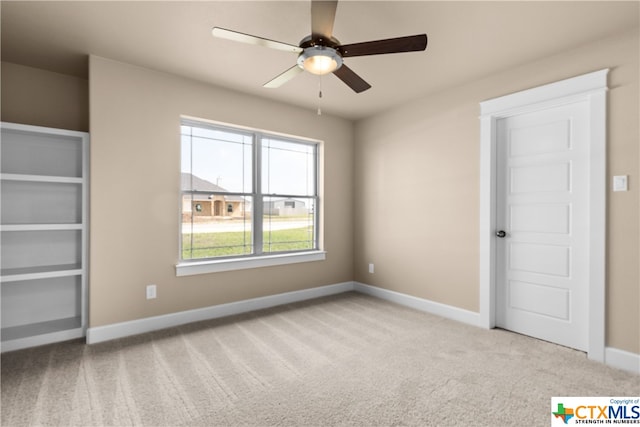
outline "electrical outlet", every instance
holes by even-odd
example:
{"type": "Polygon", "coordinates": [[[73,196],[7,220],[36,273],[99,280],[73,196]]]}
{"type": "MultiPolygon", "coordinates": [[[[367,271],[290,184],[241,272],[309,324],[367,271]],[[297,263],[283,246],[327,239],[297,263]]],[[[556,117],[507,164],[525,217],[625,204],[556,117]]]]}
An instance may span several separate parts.
{"type": "Polygon", "coordinates": [[[146,286],[146,298],[149,299],[155,299],[157,296],[157,288],[155,284],[151,284],[146,286]]]}
{"type": "Polygon", "coordinates": [[[374,272],[374,265],[373,263],[369,263],[369,265],[368,269],[370,274],[373,274],[374,272]]]}

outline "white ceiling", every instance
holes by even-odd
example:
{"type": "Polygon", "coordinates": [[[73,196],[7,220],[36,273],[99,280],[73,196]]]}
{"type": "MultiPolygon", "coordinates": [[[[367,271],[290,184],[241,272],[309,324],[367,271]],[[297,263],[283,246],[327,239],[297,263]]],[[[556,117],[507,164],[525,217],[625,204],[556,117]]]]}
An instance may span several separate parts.
{"type": "MultiPolygon", "coordinates": [[[[172,73],[251,94],[310,108],[317,108],[319,77],[304,73],[277,89],[265,89],[261,85],[296,63],[295,54],[213,38],[210,32],[213,25],[297,45],[310,31],[310,7],[308,1],[186,1],[164,2],[142,1],[96,1],[42,2],[4,0],[1,6],[1,60],[87,77],[87,55],[92,54],[172,73]]],[[[430,40],[425,52],[346,58],[345,63],[374,87],[357,95],[333,75],[322,77],[323,98],[321,102],[323,112],[358,119],[440,90],[486,76],[494,72],[558,53],[639,25],[639,3],[635,1],[618,2],[606,1],[461,2],[457,1],[342,1],[338,4],[334,35],[342,44],[425,33],[430,40]]]]}

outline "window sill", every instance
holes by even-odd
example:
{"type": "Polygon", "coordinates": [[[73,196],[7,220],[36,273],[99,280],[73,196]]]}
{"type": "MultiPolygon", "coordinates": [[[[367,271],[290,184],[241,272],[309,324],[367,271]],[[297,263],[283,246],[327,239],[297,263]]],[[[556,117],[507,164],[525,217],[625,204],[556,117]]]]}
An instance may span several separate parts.
{"type": "Polygon", "coordinates": [[[310,251],[312,252],[293,253],[253,257],[221,260],[213,260],[189,262],[183,262],[176,265],[176,276],[184,276],[229,271],[290,264],[325,260],[326,256],[326,251],[310,251]]]}

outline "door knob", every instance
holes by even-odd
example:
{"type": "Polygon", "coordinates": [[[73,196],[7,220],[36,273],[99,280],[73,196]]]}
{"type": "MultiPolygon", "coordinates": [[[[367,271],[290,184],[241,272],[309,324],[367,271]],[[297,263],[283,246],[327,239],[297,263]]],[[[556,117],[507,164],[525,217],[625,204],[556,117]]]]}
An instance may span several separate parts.
{"type": "Polygon", "coordinates": [[[500,230],[495,233],[498,238],[502,238],[506,237],[506,232],[504,230],[500,230]]]}

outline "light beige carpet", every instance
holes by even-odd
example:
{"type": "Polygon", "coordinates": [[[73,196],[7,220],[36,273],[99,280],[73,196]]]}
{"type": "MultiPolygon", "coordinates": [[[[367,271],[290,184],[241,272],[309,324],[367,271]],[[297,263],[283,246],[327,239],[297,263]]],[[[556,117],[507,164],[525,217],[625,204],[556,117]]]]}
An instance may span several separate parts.
{"type": "Polygon", "coordinates": [[[218,320],[203,322],[91,346],[73,342],[2,354],[2,426],[34,425],[93,426],[105,425],[192,426],[278,425],[297,426],[355,425],[362,426],[392,425],[549,426],[552,396],[640,395],[640,377],[587,360],[583,353],[501,330],[484,330],[457,323],[356,293],[349,293],[218,320]]]}

